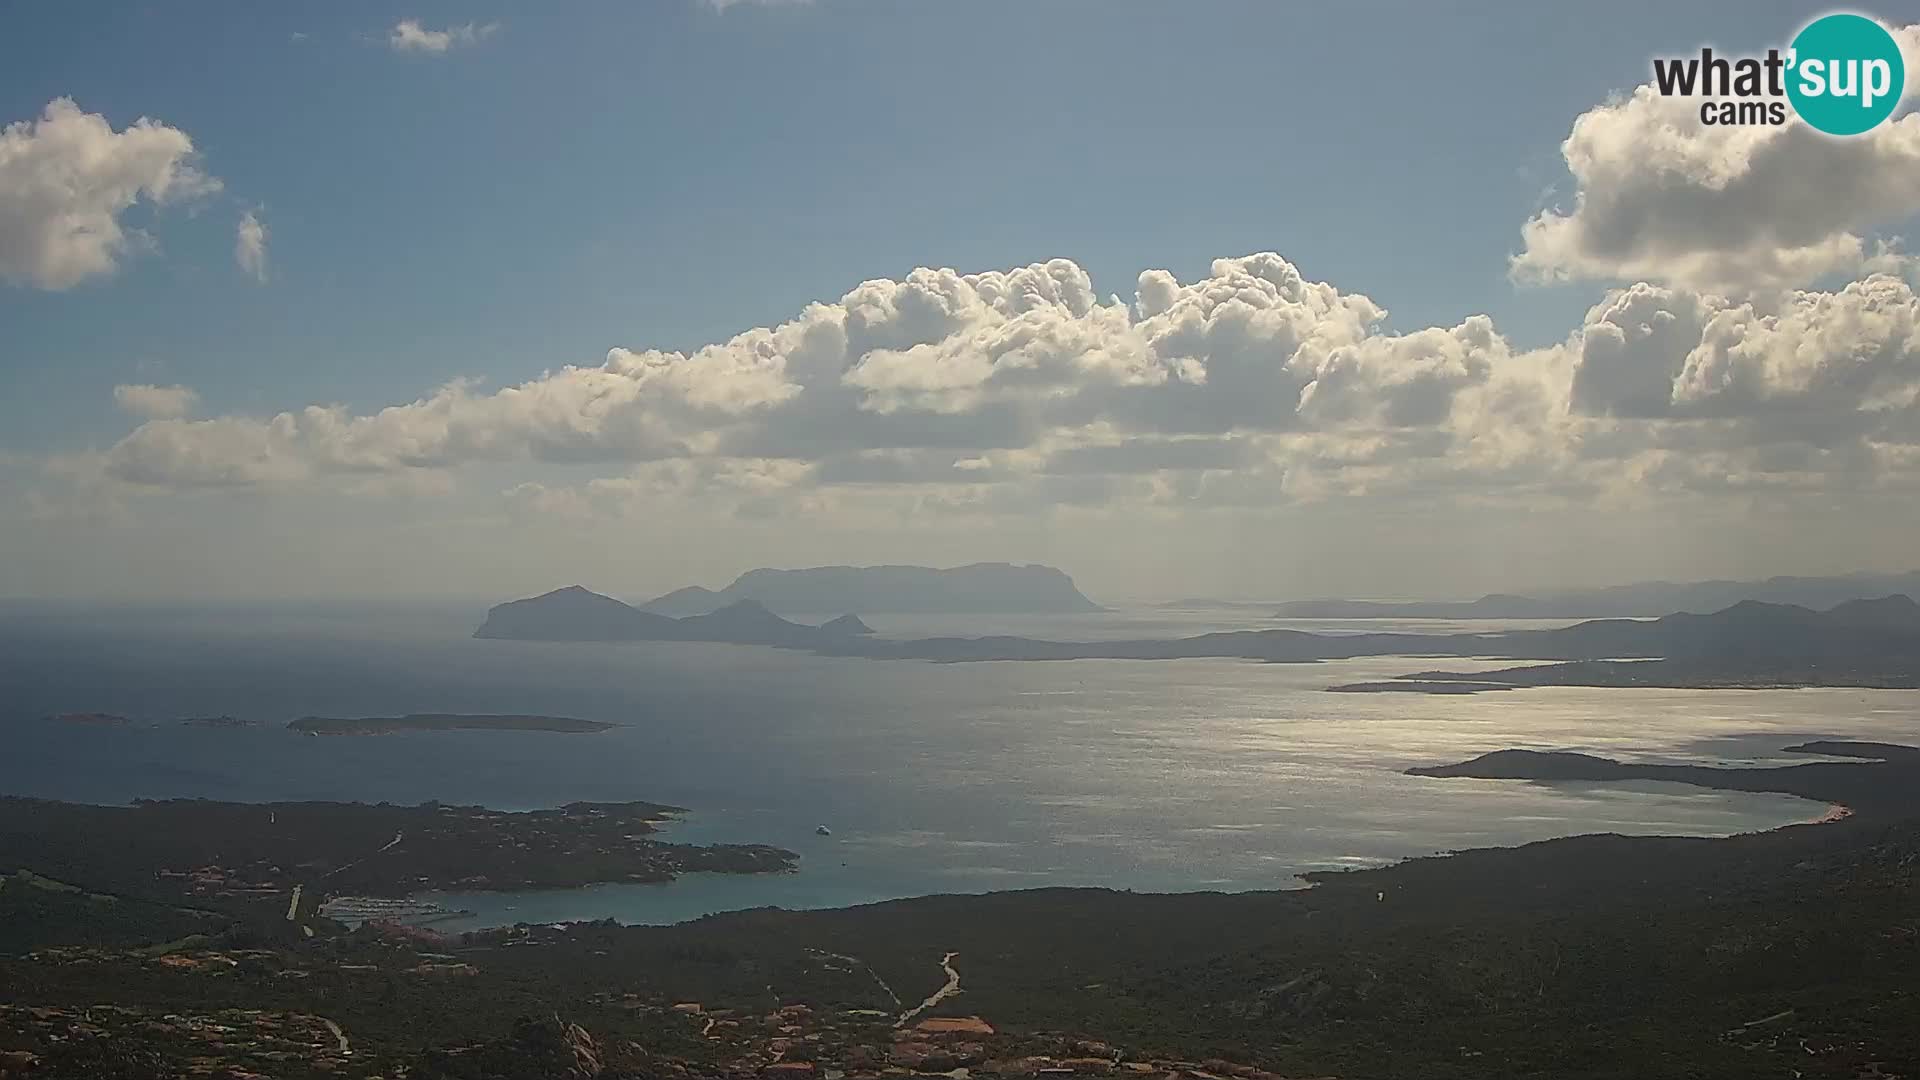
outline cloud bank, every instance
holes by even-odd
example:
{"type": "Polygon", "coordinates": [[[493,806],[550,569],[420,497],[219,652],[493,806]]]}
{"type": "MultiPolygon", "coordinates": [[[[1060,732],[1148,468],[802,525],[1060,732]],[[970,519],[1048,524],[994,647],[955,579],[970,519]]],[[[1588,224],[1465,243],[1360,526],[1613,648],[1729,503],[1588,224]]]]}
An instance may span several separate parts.
{"type": "Polygon", "coordinates": [[[1160,269],[1140,273],[1131,303],[1099,299],[1085,271],[1067,259],[978,275],[923,268],[900,280],[871,280],[790,320],[688,353],[616,348],[598,365],[566,367],[490,393],[456,382],[414,401],[365,414],[319,405],[266,417],[224,416],[193,420],[161,411],[100,456],[105,475],[133,490],[287,489],[449,473],[480,463],[596,467],[615,473],[576,490],[523,483],[513,499],[569,510],[672,495],[729,499],[741,507],[787,497],[818,509],[837,497],[905,496],[938,508],[987,512],[1044,504],[1132,502],[1190,505],[1267,505],[1339,495],[1589,498],[1601,493],[1908,483],[1920,451],[1920,300],[1905,280],[1877,274],[1832,292],[1804,291],[1745,301],[1646,283],[1610,292],[1560,344],[1518,351],[1485,316],[1397,335],[1380,329],[1385,312],[1366,296],[1308,279],[1276,253],[1217,259],[1206,276],[1186,283],[1160,269]]]}

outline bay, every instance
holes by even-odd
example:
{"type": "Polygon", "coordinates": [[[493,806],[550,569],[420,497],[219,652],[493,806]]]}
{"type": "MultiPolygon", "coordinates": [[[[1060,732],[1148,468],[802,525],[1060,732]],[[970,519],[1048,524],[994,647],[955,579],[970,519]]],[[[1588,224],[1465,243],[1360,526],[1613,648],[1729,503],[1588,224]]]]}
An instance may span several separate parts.
{"type": "MultiPolygon", "coordinates": [[[[1304,666],[1215,660],[1026,662],[951,665],[831,658],[759,648],[687,643],[559,644],[471,640],[477,611],[290,613],[161,612],[0,618],[0,793],[111,803],[142,797],[444,801],[522,810],[580,800],[649,799],[690,808],[664,838],[692,842],[766,842],[800,852],[800,869],[791,875],[689,875],[674,883],[513,894],[443,894],[433,898],[476,914],[450,928],[587,918],[658,924],[751,906],[839,906],[923,894],[1072,884],[1156,891],[1297,887],[1300,873],[1587,832],[1723,835],[1817,818],[1826,808],[1788,797],[1715,792],[1664,784],[1556,785],[1404,777],[1401,770],[1510,746],[1583,750],[1622,758],[1734,764],[1789,763],[1780,746],[1819,737],[1912,741],[1920,727],[1920,692],[1851,690],[1727,691],[1551,688],[1465,697],[1323,693],[1325,686],[1387,677],[1428,665],[1391,656],[1304,666]],[[460,732],[309,738],[281,729],[296,715],[389,715],[414,711],[560,714],[621,725],[603,734],[460,732]],[[143,721],[125,729],[48,723],[37,718],[67,711],[112,712],[143,721]],[[179,717],[224,714],[261,723],[249,729],[210,729],[174,724],[179,717]]],[[[867,619],[884,634],[1013,633],[1067,638],[1171,636],[1214,629],[1281,625],[1336,633],[1380,624],[1275,623],[1241,611],[1133,610],[1077,617],[867,619]]],[[[1408,622],[1393,628],[1443,632],[1453,625],[1408,622]]]]}

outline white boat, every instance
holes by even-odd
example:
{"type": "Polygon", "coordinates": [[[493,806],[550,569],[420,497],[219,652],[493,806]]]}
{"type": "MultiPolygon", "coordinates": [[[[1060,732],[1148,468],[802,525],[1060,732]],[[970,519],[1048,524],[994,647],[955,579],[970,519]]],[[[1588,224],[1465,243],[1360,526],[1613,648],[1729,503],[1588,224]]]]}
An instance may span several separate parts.
{"type": "Polygon", "coordinates": [[[816,827],[816,834],[822,836],[830,836],[831,832],[827,826],[823,824],[816,827]]]}

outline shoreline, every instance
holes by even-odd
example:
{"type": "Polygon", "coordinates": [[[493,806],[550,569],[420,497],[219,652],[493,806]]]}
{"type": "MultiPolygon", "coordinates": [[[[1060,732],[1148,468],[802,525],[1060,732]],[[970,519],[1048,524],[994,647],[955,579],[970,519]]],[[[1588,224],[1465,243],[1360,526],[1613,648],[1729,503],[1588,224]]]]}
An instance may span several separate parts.
{"type": "Polygon", "coordinates": [[[1908,1060],[1920,1045],[1902,1019],[1920,970],[1910,931],[1915,871],[1920,862],[1920,748],[1820,741],[1791,749],[1843,759],[1761,769],[1623,764],[1585,755],[1503,751],[1424,773],[1532,780],[1684,779],[1696,786],[1821,798],[1833,820],[1711,838],[1590,834],[1405,859],[1387,866],[1311,875],[1312,888],[1247,892],[1136,893],[1112,888],[1048,888],[919,898],[809,911],[758,908],[657,927],[596,922],[538,923],[466,933],[293,923],[260,904],[196,913],[63,891],[0,889],[0,904],[54,918],[0,921],[19,947],[0,954],[0,985],[26,986],[52,1040],[110,1009],[194,1017],[242,992],[255,1010],[299,1009],[336,1021],[369,1074],[440,1047],[464,1048],[533,1016],[611,1047],[686,1031],[702,1056],[736,1024],[767,1016],[766,1038],[743,1056],[755,1074],[802,1080],[819,1074],[782,1058],[794,1034],[852,1022],[875,1032],[873,1053],[820,1048],[843,1077],[884,1076],[884,1063],[978,1065],[980,1076],[1114,1075],[1121,1060],[1181,1061],[1161,1079],[1333,1076],[1484,1080],[1491,1076],[1591,1076],[1595,1060],[1621,1066],[1606,1074],[1740,1079],[1823,1063],[1834,1080],[1860,1075],[1863,1062],[1908,1060]],[[1017,1048],[949,1061],[927,1037],[945,1031],[1005,1032],[1017,1048]],[[898,1028],[904,1004],[939,997],[945,976],[954,991],[898,1028]],[[406,1008],[366,991],[385,982],[406,1008]],[[1047,1032],[1072,1034],[1059,1044],[1032,1041],[1047,1032]]]}
{"type": "MultiPolygon", "coordinates": [[[[989,885],[975,890],[944,888],[890,890],[882,889],[854,896],[831,896],[816,903],[783,895],[776,889],[750,889],[754,895],[669,916],[665,921],[646,917],[645,912],[622,912],[619,905],[601,906],[556,920],[540,920],[542,924],[580,922],[611,918],[629,926],[659,926],[773,906],[792,911],[833,911],[879,903],[946,896],[979,896],[1010,890],[989,885]]],[[[474,894],[504,898],[530,895],[549,897],[575,896],[592,890],[639,884],[662,886],[676,884],[689,873],[743,876],[756,880],[767,874],[788,878],[807,874],[808,866],[795,857],[778,868],[737,871],[700,867],[685,869],[658,879],[611,878],[550,886],[477,887],[452,881],[396,893],[319,893],[322,897],[350,899],[359,894],[382,900],[437,903],[436,895],[468,896],[474,894]]],[[[1823,803],[1825,811],[1757,828],[1730,827],[1709,833],[1641,832],[1622,834],[1636,838],[1682,837],[1721,839],[1738,835],[1772,832],[1802,824],[1837,823],[1856,817],[1857,808],[1842,800],[1825,798],[1814,792],[1747,784],[1701,783],[1695,778],[1661,772],[1656,775],[1583,778],[1593,780],[1638,778],[1731,792],[1781,795],[1823,803]]],[[[1325,875],[1380,871],[1432,856],[1432,849],[1419,849],[1353,870],[1312,864],[1290,874],[1285,881],[1227,886],[1176,888],[1147,886],[1143,894],[1176,896],[1216,892],[1232,895],[1303,891],[1318,887],[1325,875]]],[[[1858,764],[1862,752],[1885,745],[1852,741],[1848,743],[1808,743],[1786,749],[1814,753],[1817,746],[1858,764]]],[[[647,822],[664,833],[692,813],[688,808],[661,804],[645,804],[652,812],[647,822]]],[[[1588,829],[1529,840],[1522,840],[1459,850],[1508,850],[1530,844],[1609,834],[1588,829]]],[[[1657,770],[1697,770],[1703,775],[1718,773],[1784,775],[1801,764],[1754,770],[1719,770],[1709,766],[1651,766],[1657,770]]],[[[552,814],[567,807],[495,808],[477,804],[473,807],[440,807],[447,810],[478,809],[499,814],[552,814]]],[[[478,916],[487,909],[471,910],[475,905],[456,901],[451,907],[462,909],[434,917],[460,921],[478,916]]],[[[764,847],[709,838],[707,843],[675,847],[720,849],[764,847]]],[[[464,933],[513,924],[505,920],[461,928],[464,933]]],[[[368,808],[369,803],[347,802],[309,805],[368,808]]],[[[226,800],[138,800],[218,804],[226,800]]],[[[267,808],[285,804],[248,802],[232,805],[267,808]]],[[[73,803],[77,805],[119,809],[119,804],[73,803]]],[[[1562,777],[1502,776],[1506,779],[1566,779],[1562,777]]],[[[1040,884],[1036,888],[1073,888],[1082,886],[1040,884]]],[[[839,883],[828,880],[829,893],[839,883]]]]}

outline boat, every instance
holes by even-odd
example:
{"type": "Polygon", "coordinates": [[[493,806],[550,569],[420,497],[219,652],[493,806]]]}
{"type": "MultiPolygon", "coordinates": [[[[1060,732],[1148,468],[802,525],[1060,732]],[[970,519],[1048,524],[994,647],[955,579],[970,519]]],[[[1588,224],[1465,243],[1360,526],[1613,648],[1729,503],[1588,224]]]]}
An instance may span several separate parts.
{"type": "Polygon", "coordinates": [[[820,836],[830,836],[831,832],[829,828],[823,824],[816,828],[816,834],[820,836]]]}

